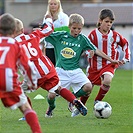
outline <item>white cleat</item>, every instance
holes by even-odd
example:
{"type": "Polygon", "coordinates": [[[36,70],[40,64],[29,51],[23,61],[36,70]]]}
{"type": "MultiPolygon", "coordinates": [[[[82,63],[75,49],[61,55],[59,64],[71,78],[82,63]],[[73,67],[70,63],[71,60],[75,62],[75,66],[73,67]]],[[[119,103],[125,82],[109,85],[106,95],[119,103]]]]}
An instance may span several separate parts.
{"type": "Polygon", "coordinates": [[[76,108],[74,108],[72,112],[71,117],[75,117],[79,115],[80,113],[78,109],[76,108]]]}

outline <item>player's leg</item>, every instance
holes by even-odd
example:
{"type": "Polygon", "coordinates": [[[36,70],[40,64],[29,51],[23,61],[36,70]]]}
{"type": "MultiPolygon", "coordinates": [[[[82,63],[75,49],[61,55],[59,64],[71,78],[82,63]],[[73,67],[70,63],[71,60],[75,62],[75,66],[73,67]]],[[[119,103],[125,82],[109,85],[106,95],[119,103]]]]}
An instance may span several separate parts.
{"type": "Polygon", "coordinates": [[[81,89],[77,92],[73,94],[77,97],[77,98],[83,96],[90,95],[90,94],[92,90],[92,85],[89,81],[89,83],[84,84],[82,88],[81,86],[81,89]]]}
{"type": "MultiPolygon", "coordinates": [[[[32,103],[30,99],[26,94],[26,93],[30,93],[34,91],[34,90],[29,89],[28,85],[27,84],[27,80],[24,79],[20,86],[21,86],[21,87],[24,91],[28,101],[31,107],[32,107],[32,103]]],[[[25,117],[24,116],[18,119],[20,121],[25,121],[25,117]]]]}
{"type": "Polygon", "coordinates": [[[8,93],[7,92],[5,98],[2,98],[1,100],[5,107],[9,107],[13,110],[19,108],[20,110],[23,114],[26,120],[26,121],[30,127],[33,133],[42,133],[41,130],[40,126],[36,113],[30,106],[24,93],[22,92],[24,91],[20,91],[19,93],[20,88],[18,88],[15,94],[15,91],[8,93]],[[20,93],[20,95],[17,94],[20,93]]]}
{"type": "Polygon", "coordinates": [[[109,74],[104,74],[103,76],[103,80],[98,93],[95,99],[96,102],[97,100],[100,101],[104,98],[107,92],[109,91],[111,82],[113,77],[112,74],[108,73],[109,74]]]}
{"type": "Polygon", "coordinates": [[[74,95],[75,94],[72,94],[70,90],[65,89],[67,88],[62,88],[60,86],[56,92],[60,95],[66,100],[74,105],[75,105],[75,106],[82,115],[85,116],[87,113],[87,109],[80,100],[77,99],[74,95]]]}
{"type": "Polygon", "coordinates": [[[47,97],[47,101],[49,106],[46,112],[45,117],[52,117],[53,115],[53,111],[55,107],[56,107],[55,102],[56,93],[54,92],[49,92],[47,97]]]}
{"type": "MultiPolygon", "coordinates": [[[[80,101],[85,105],[85,104],[87,101],[91,93],[92,87],[91,83],[89,83],[91,82],[87,83],[84,85],[83,86],[80,90],[73,94],[78,98],[79,97],[80,97],[80,101]]],[[[73,107],[71,103],[69,103],[68,109],[71,113],[72,112],[71,116],[74,117],[78,115],[79,115],[79,111],[74,107],[73,107]]]]}
{"type": "MultiPolygon", "coordinates": [[[[55,101],[56,93],[60,95],[66,100],[69,102],[73,103],[78,109],[79,111],[82,115],[86,115],[87,113],[87,108],[78,100],[76,98],[71,92],[72,91],[65,89],[67,88],[62,88],[60,87],[60,83],[58,80],[58,84],[49,90],[48,98],[48,102],[49,106],[47,111],[45,115],[45,117],[52,117],[52,114],[55,107],[55,101]]],[[[53,82],[59,78],[54,78],[54,81],[52,77],[53,82]]],[[[48,84],[48,81],[47,82],[48,84]]]]}
{"type": "MultiPolygon", "coordinates": [[[[73,78],[71,79],[72,81],[71,80],[72,84],[71,82],[72,86],[71,84],[73,91],[74,94],[77,98],[83,96],[90,95],[90,94],[92,90],[92,85],[91,83],[84,73],[81,69],[77,69],[77,70],[73,72],[73,76],[70,76],[73,78]]],[[[72,116],[73,117],[78,115],[79,113],[79,111],[77,109],[70,107],[71,105],[72,104],[68,104],[70,105],[68,108],[71,108],[69,109],[72,113],[71,117],[72,116]]]]}
{"type": "Polygon", "coordinates": [[[92,85],[90,81],[87,77],[82,70],[83,69],[78,69],[73,71],[73,75],[70,77],[72,77],[71,81],[72,79],[71,83],[72,82],[71,84],[74,94],[77,98],[82,96],[90,94],[92,90],[92,85]]]}
{"type": "Polygon", "coordinates": [[[42,133],[40,125],[38,119],[36,112],[31,108],[28,102],[26,102],[26,103],[20,106],[19,108],[24,115],[24,116],[26,120],[26,121],[30,127],[33,133],[42,133]]]}
{"type": "MultiPolygon", "coordinates": [[[[61,82],[59,82],[59,79],[56,72],[54,68],[53,67],[51,74],[50,72],[48,79],[50,79],[44,82],[46,83],[40,86],[49,92],[47,99],[49,106],[45,115],[45,117],[52,117],[52,114],[54,109],[56,105],[55,104],[55,97],[57,94],[62,96],[64,98],[68,100],[68,101],[72,101],[73,99],[73,95],[71,95],[71,92],[66,89],[61,89],[63,90],[59,91],[61,87],[60,88],[61,82]]],[[[59,75],[64,76],[64,77],[60,79],[65,79],[63,80],[67,81],[66,78],[67,77],[63,74],[64,75],[60,74],[59,75]]],[[[69,87],[69,84],[67,84],[67,87],[69,87]]]]}
{"type": "MultiPolygon", "coordinates": [[[[27,98],[29,105],[30,103],[30,105],[32,109],[32,104],[30,98],[25,94],[27,98]]],[[[20,121],[25,121],[25,117],[24,116],[18,119],[20,121]]]]}
{"type": "Polygon", "coordinates": [[[114,65],[110,64],[100,70],[99,78],[100,77],[101,77],[101,81],[102,80],[100,88],[98,93],[95,99],[95,101],[99,101],[97,100],[101,101],[105,96],[109,90],[110,89],[110,85],[112,81],[113,75],[114,77],[115,69],[116,69],[114,65]]]}
{"type": "MultiPolygon", "coordinates": [[[[55,93],[55,92],[60,95],[65,99],[70,102],[76,105],[78,109],[78,105],[79,106],[81,114],[86,115],[87,113],[87,108],[79,102],[77,102],[73,101],[77,98],[69,91],[71,90],[66,89],[65,85],[70,86],[68,85],[69,84],[71,83],[69,80],[70,80],[70,77],[67,77],[66,71],[62,69],[58,68],[60,69],[58,69],[56,74],[56,71],[53,69],[52,68],[53,71],[51,75],[50,74],[48,75],[52,77],[48,79],[50,80],[47,80],[43,86],[40,87],[47,89],[46,90],[50,92],[48,93],[55,93]],[[59,77],[59,79],[57,75],[57,74],[58,72],[59,77]],[[61,83],[59,80],[60,77],[61,83]],[[63,86],[63,88],[59,87],[62,86],[63,86]],[[67,83],[66,85],[66,81],[65,83],[66,80],[68,84],[67,83]],[[82,110],[84,111],[81,111],[82,110]]],[[[46,114],[48,114],[47,112],[51,112],[51,115],[53,110],[50,110],[50,104],[49,107],[47,111],[46,114]]],[[[54,106],[54,99],[53,102],[50,98],[49,101],[50,103],[50,100],[52,105],[52,102],[54,106]]]]}

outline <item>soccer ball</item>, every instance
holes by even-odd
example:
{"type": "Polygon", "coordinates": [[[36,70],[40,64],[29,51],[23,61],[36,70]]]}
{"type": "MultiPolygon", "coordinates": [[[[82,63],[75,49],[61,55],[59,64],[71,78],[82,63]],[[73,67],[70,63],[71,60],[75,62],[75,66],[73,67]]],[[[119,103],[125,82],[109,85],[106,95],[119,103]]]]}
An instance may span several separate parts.
{"type": "Polygon", "coordinates": [[[94,106],[93,112],[94,112],[95,117],[105,119],[109,118],[112,113],[112,109],[111,105],[107,102],[103,101],[98,101],[94,106]]]}

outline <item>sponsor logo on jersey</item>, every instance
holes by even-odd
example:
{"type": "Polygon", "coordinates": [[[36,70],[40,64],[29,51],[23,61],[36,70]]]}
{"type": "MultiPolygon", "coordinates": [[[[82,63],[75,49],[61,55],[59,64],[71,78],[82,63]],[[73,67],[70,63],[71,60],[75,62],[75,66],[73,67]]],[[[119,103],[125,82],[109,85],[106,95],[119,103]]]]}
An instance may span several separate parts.
{"type": "Polygon", "coordinates": [[[70,58],[75,57],[76,53],[76,52],[73,51],[73,49],[67,47],[62,50],[61,51],[61,55],[65,58],[70,58]]]}
{"type": "Polygon", "coordinates": [[[65,45],[70,46],[80,47],[80,44],[67,42],[68,41],[61,41],[61,44],[65,45]]]}

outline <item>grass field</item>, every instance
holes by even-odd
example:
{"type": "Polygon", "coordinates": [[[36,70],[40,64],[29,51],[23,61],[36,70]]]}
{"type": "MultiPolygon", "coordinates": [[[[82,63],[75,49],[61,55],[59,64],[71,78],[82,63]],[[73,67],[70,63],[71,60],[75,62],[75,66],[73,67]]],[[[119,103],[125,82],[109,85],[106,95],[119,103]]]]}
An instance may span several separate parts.
{"type": "MultiPolygon", "coordinates": [[[[123,70],[117,70],[111,86],[111,89],[104,99],[104,101],[106,101],[110,103],[113,109],[112,111],[112,115],[107,119],[99,119],[95,118],[92,111],[93,109],[93,102],[98,90],[98,86],[94,88],[90,98],[88,101],[86,105],[88,109],[88,113],[87,116],[82,116],[80,115],[74,118],[70,117],[71,113],[67,110],[68,103],[62,98],[57,96],[56,103],[56,109],[55,109],[53,118],[46,118],[44,117],[45,111],[46,111],[48,106],[46,100],[46,99],[47,92],[41,89],[40,89],[35,92],[29,94],[30,99],[31,98],[33,106],[38,115],[40,123],[42,127],[43,133],[69,133],[67,132],[74,133],[133,133],[133,105],[132,101],[133,101],[132,95],[133,95],[132,89],[132,85],[133,79],[132,77],[133,71],[123,70]],[[44,100],[35,100],[34,97],[38,94],[40,94],[46,98],[44,100]]],[[[4,108],[0,102],[0,133],[29,133],[31,132],[28,126],[25,121],[18,121],[18,119],[23,116],[22,115],[19,111],[19,110],[12,111],[9,109],[4,108]]]]}

